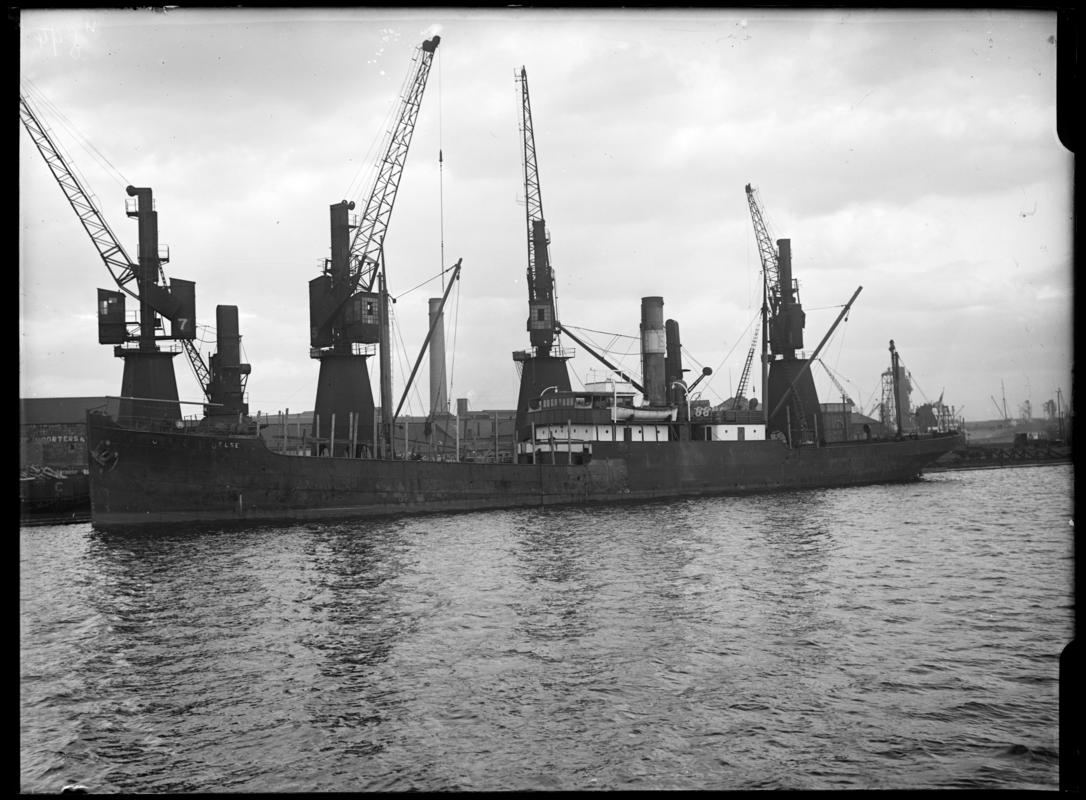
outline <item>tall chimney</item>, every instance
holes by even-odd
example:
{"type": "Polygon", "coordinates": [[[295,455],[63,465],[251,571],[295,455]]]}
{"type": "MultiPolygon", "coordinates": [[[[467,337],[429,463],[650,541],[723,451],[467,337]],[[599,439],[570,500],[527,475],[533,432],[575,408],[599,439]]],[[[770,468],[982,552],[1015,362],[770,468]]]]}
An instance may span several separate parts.
{"type": "Polygon", "coordinates": [[[429,322],[433,332],[430,340],[429,351],[430,385],[430,403],[431,415],[443,415],[449,412],[447,395],[446,366],[443,313],[442,308],[442,298],[429,298],[429,322]]]}

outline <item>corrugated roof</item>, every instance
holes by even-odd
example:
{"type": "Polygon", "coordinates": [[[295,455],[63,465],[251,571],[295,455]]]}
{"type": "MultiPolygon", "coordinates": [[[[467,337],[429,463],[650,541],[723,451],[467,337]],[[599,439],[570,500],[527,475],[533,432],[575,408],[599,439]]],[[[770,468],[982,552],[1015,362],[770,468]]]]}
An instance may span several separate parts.
{"type": "Polygon", "coordinates": [[[104,397],[76,397],[72,398],[20,398],[20,423],[24,425],[37,424],[81,424],[85,422],[87,409],[106,407],[110,413],[115,415],[119,404],[117,400],[104,397]]]}

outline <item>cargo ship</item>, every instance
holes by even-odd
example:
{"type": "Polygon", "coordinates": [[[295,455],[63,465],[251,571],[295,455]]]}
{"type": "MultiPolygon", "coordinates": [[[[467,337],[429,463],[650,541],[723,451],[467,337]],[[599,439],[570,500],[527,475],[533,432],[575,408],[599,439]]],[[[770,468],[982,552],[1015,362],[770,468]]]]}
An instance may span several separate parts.
{"type": "Polygon", "coordinates": [[[672,419],[673,408],[664,419],[640,419],[629,404],[632,396],[591,386],[584,391],[550,392],[530,405],[530,436],[518,444],[518,463],[470,463],[339,456],[287,455],[272,452],[254,428],[225,431],[179,429],[165,422],[122,425],[102,413],[88,413],[93,526],[100,529],[156,528],[165,524],[209,523],[214,525],[354,519],[387,515],[595,503],[837,487],[916,480],[927,466],[962,442],[957,434],[932,434],[878,441],[789,443],[783,436],[763,438],[764,423],[758,411],[716,411],[697,421],[672,419]]]}
{"type": "MultiPolygon", "coordinates": [[[[98,341],[113,345],[124,366],[117,412],[88,411],[86,432],[92,524],[97,528],[155,530],[164,525],[221,525],[355,519],[386,515],[595,503],[796,490],[915,480],[925,467],[962,443],[956,432],[904,437],[899,419],[893,439],[827,442],[810,366],[855,299],[858,288],[812,355],[803,354],[804,313],[791,271],[790,240],[770,238],[750,184],[746,193],[762,262],[761,359],[763,405],[745,395],[756,349],[753,340],[737,393],[716,407],[691,395],[710,370],[687,382],[677,320],[663,320],[663,297],[641,298],[641,379],[634,379],[584,342],[557,318],[526,71],[519,70],[526,217],[529,348],[511,354],[520,373],[514,457],[509,464],[422,460],[397,451],[393,427],[416,372],[411,373],[398,405],[393,404],[385,236],[439,36],[420,44],[368,198],[356,217],[354,201],[330,205],[331,247],[320,274],[309,282],[310,356],[320,362],[312,427],[301,453],[271,452],[244,397],[250,366],[241,362],[237,306],[217,306],[217,351],[206,364],[194,345],[196,318],[194,283],[165,277],[151,188],[129,186],[125,212],[139,223],[139,258],[133,261],[126,253],[25,98],[21,98],[20,118],[117,283],[117,291],[98,289],[98,341]],[[172,359],[185,352],[205,394],[201,420],[182,419],[172,359]],[[573,389],[566,364],[575,352],[562,344],[565,335],[607,366],[611,380],[573,389]],[[379,358],[379,406],[370,385],[368,358],[379,358]],[[125,310],[126,295],[139,303],[136,321],[125,310]],[[164,339],[181,346],[163,350],[164,339]]],[[[459,274],[459,260],[443,297],[430,299],[431,326],[415,369],[429,345],[442,348],[442,309],[459,274]]],[[[443,352],[431,352],[431,409],[444,406],[443,352]]]]}
{"type": "MultiPolygon", "coordinates": [[[[354,337],[380,345],[380,407],[374,405],[363,353],[337,348],[334,335],[321,348],[324,285],[311,287],[314,354],[321,361],[312,430],[300,455],[270,451],[243,398],[250,365],[241,363],[237,307],[217,307],[218,352],[212,359],[204,417],[193,421],[181,419],[176,400],[152,398],[156,361],[128,355],[118,413],[87,412],[87,436],[92,522],[99,529],[149,529],[171,524],[241,524],[354,519],[390,515],[675,498],[849,486],[919,479],[924,468],[964,441],[956,431],[906,435],[899,418],[893,438],[828,442],[810,367],[859,294],[858,288],[809,358],[802,351],[805,318],[792,274],[789,239],[775,242],[772,280],[764,281],[761,357],[765,405],[738,393],[716,407],[691,395],[710,370],[687,382],[678,321],[664,318],[662,296],[641,298],[641,377],[632,378],[555,319],[546,237],[541,221],[530,226],[535,233],[527,326],[532,348],[511,354],[520,371],[514,459],[510,464],[423,460],[397,450],[387,343],[388,295],[380,275],[376,293],[358,292],[357,302],[374,317],[371,326],[363,313],[354,337]],[[572,388],[566,363],[574,351],[558,343],[561,334],[573,339],[612,371],[610,380],[572,388]]],[[[331,206],[333,244],[328,283],[333,283],[347,231],[344,203],[331,206]]],[[[459,274],[459,261],[445,294],[431,314],[431,335],[439,326],[443,304],[459,274]]],[[[753,344],[740,383],[746,385],[753,361],[753,344]]],[[[894,376],[901,373],[892,339],[890,349],[894,376]]],[[[432,354],[431,366],[444,363],[444,354],[432,354]]]]}
{"type": "MultiPolygon", "coordinates": [[[[615,377],[571,389],[566,363],[573,352],[556,344],[557,334],[576,335],[549,316],[553,303],[534,298],[546,312],[528,317],[533,348],[512,353],[521,371],[514,460],[511,464],[423,460],[395,450],[394,417],[374,408],[364,369],[348,375],[346,354],[323,361],[317,408],[304,454],[273,453],[241,400],[248,365],[240,365],[236,308],[219,306],[215,399],[199,422],[151,415],[157,404],[132,398],[116,418],[93,410],[86,416],[93,525],[103,530],[156,529],[166,525],[219,525],[360,519],[379,516],[745,494],[917,480],[926,467],[964,442],[956,431],[903,435],[900,418],[893,438],[828,442],[810,366],[860,291],[846,305],[811,357],[801,354],[804,315],[791,274],[789,240],[777,241],[777,274],[789,290],[766,287],[762,362],[767,404],[738,395],[714,407],[690,394],[711,369],[687,383],[677,320],[663,320],[663,297],[644,297],[641,306],[641,382],[634,379],[582,343],[615,377]]],[[[536,262],[536,285],[554,285],[543,247],[536,262]]],[[[382,358],[382,408],[392,408],[385,364],[382,358]]],[[[382,287],[374,302],[380,319],[389,300],[382,287]]],[[[895,375],[900,374],[893,341],[889,342],[895,375]]]]}

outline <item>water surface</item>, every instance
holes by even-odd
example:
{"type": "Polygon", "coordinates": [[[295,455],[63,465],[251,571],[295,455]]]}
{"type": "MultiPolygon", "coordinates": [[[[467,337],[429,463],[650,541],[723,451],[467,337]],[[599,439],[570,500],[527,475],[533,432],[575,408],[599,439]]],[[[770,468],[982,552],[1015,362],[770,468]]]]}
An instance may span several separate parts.
{"type": "Polygon", "coordinates": [[[21,529],[21,791],[52,792],[73,781],[100,792],[647,789],[1058,788],[1058,658],[1072,634],[1072,467],[1058,466],[937,473],[911,484],[661,503],[459,514],[340,525],[318,524],[228,532],[204,529],[150,536],[107,535],[79,525],[21,529]]]}

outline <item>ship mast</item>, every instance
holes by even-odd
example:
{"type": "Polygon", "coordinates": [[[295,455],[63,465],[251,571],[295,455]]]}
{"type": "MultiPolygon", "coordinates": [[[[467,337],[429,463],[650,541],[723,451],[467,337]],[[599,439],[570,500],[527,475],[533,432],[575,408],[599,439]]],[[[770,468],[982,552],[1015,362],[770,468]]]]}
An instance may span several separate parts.
{"type": "MultiPolygon", "coordinates": [[[[462,258],[453,266],[453,273],[449,281],[448,286],[444,288],[442,297],[437,299],[437,304],[431,316],[429,328],[415,363],[407,380],[393,416],[394,422],[403,406],[422,360],[432,339],[440,330],[443,310],[453,286],[459,280],[462,258]]],[[[441,277],[443,284],[445,270],[441,270],[441,277]]],[[[427,423],[434,417],[432,410],[427,423]]]]}
{"type": "Polygon", "coordinates": [[[393,430],[394,420],[392,412],[392,394],[390,344],[391,337],[390,320],[390,302],[387,290],[385,271],[382,266],[378,274],[380,319],[381,333],[379,347],[381,423],[382,438],[378,446],[383,457],[394,457],[394,439],[393,430]]]}
{"type": "Polygon", "coordinates": [[[900,367],[899,356],[896,350],[894,341],[891,339],[889,343],[889,348],[891,356],[891,366],[896,428],[897,432],[897,437],[901,438],[903,430],[902,425],[901,398],[899,380],[899,371],[900,367]]]}

